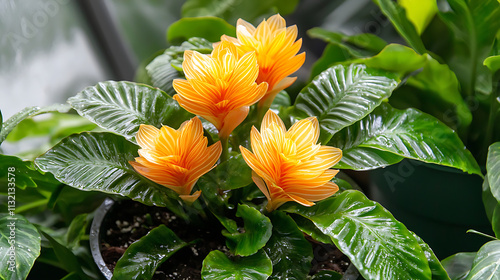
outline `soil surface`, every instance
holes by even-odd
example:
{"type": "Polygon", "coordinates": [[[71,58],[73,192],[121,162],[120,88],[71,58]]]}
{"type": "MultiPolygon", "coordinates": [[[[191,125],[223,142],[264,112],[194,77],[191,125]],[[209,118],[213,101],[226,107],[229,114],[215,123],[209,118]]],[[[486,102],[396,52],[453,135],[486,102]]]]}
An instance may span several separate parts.
{"type": "MultiPolygon", "coordinates": [[[[153,280],[201,280],[201,274],[202,262],[211,250],[228,251],[224,238],[221,234],[222,226],[217,223],[212,225],[208,228],[191,227],[179,219],[165,208],[146,206],[140,203],[128,200],[116,202],[106,217],[101,228],[101,251],[103,258],[109,269],[113,272],[116,263],[130,245],[161,224],[165,225],[177,234],[186,243],[202,237],[204,239],[189,247],[184,248],[175,253],[174,257],[168,259],[156,270],[153,280]]],[[[322,270],[333,270],[343,274],[351,261],[334,246],[317,242],[307,236],[313,247],[314,257],[310,274],[313,275],[322,270]]]]}

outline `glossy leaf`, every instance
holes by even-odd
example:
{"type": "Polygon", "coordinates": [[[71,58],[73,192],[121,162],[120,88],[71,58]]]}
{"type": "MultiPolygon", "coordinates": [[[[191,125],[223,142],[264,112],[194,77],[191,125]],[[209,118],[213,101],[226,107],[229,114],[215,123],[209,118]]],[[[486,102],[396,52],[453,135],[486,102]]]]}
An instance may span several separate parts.
{"type": "Polygon", "coordinates": [[[387,16],[392,23],[395,28],[399,33],[414,50],[421,54],[427,52],[424,45],[414,25],[408,20],[405,9],[395,2],[391,0],[374,0],[375,4],[379,6],[383,14],[387,16]]]}
{"type": "Polygon", "coordinates": [[[273,265],[273,273],[269,279],[276,280],[280,279],[299,280],[307,279],[306,278],[311,268],[311,262],[313,258],[313,252],[311,244],[305,238],[303,234],[298,228],[292,218],[280,211],[275,211],[268,215],[273,225],[271,237],[264,248],[264,250],[272,261],[273,265]]]}
{"type": "Polygon", "coordinates": [[[172,231],[163,224],[152,230],[145,236],[130,245],[116,264],[112,279],[150,279],[153,277],[156,270],[161,264],[173,255],[179,250],[190,244],[183,241],[172,231]]]}
{"type": "Polygon", "coordinates": [[[317,116],[321,129],[320,141],[326,144],[333,134],[365,117],[374,109],[381,104],[383,100],[389,97],[397,84],[395,80],[382,76],[372,75],[367,72],[365,65],[351,65],[346,68],[340,64],[324,71],[302,90],[296,100],[294,113],[297,118],[305,118],[311,116],[317,116]]]}
{"type": "Polygon", "coordinates": [[[466,279],[469,280],[496,280],[500,279],[500,240],[495,240],[489,242],[482,246],[480,250],[478,251],[473,263],[471,270],[468,275],[466,279]]]}
{"type": "Polygon", "coordinates": [[[413,234],[413,235],[418,242],[424,253],[426,257],[430,267],[432,274],[432,280],[450,280],[450,278],[447,273],[445,269],[433,251],[427,243],[414,233],[413,234]]]}
{"type": "Polygon", "coordinates": [[[109,81],[98,83],[96,86],[88,87],[70,99],[68,101],[79,114],[105,129],[123,136],[129,140],[135,141],[135,136],[141,124],[153,125],[159,128],[162,124],[177,128],[181,125],[180,124],[189,118],[190,114],[179,106],[177,102],[163,92],[150,86],[129,82],[120,82],[109,81]]]}
{"type": "Polygon", "coordinates": [[[418,242],[402,223],[398,222],[392,215],[379,204],[369,200],[359,191],[348,190],[335,197],[318,202],[313,207],[307,207],[290,204],[282,210],[301,215],[311,220],[324,234],[328,235],[335,244],[354,264],[365,279],[431,279],[431,271],[426,257],[418,242]]]}
{"type": "Polygon", "coordinates": [[[248,257],[241,257],[230,260],[223,252],[216,250],[211,252],[210,252],[203,262],[203,265],[201,273],[203,280],[263,280],[268,279],[272,272],[272,262],[263,250],[262,250],[248,257]]]}
{"type": "Polygon", "coordinates": [[[11,215],[4,213],[0,213],[0,279],[17,280],[21,280],[26,279],[36,259],[40,254],[41,239],[40,235],[34,226],[21,215],[11,215]]]}
{"type": "Polygon", "coordinates": [[[58,183],[52,175],[47,173],[43,174],[35,169],[33,162],[29,161],[24,161],[16,156],[12,156],[0,154],[0,182],[6,186],[8,186],[9,180],[15,180],[15,182],[9,182],[11,183],[15,183],[15,187],[21,189],[25,189],[28,187],[33,188],[37,187],[36,181],[46,182],[51,183],[58,183]],[[12,170],[14,168],[13,172],[8,170],[12,170]]]}
{"type": "Polygon", "coordinates": [[[17,113],[5,121],[1,123],[0,136],[0,144],[5,140],[7,136],[20,122],[29,117],[45,113],[53,112],[57,112],[64,113],[68,112],[71,108],[68,104],[56,104],[51,106],[43,107],[28,107],[17,113]]]}
{"type": "Polygon", "coordinates": [[[272,225],[268,217],[265,216],[257,210],[249,206],[242,204],[240,204],[235,215],[242,218],[244,222],[244,230],[234,232],[230,232],[227,230],[223,230],[222,234],[227,238],[226,243],[227,246],[235,255],[246,256],[252,255],[262,248],[267,242],[271,236],[272,232],[272,225]]]}
{"type": "Polygon", "coordinates": [[[35,164],[43,171],[50,172],[61,182],[78,189],[86,191],[96,191],[128,197],[147,205],[170,206],[172,202],[167,193],[169,190],[152,182],[138,174],[128,162],[134,160],[139,147],[127,141],[123,137],[109,133],[84,133],[68,136],[46,153],[35,160],[35,164]]]}
{"type": "Polygon", "coordinates": [[[172,85],[173,79],[182,78],[183,76],[181,72],[184,52],[186,50],[193,50],[205,54],[212,52],[212,44],[203,38],[190,38],[188,41],[184,42],[179,46],[173,46],[165,50],[165,52],[154,59],[151,63],[146,66],[146,70],[151,80],[153,86],[157,87],[164,91],[169,95],[172,96],[176,93],[172,85]]]}
{"type": "Polygon", "coordinates": [[[216,42],[220,41],[220,37],[225,34],[234,37],[236,36],[236,28],[228,23],[223,19],[211,16],[204,16],[202,17],[190,17],[182,18],[169,26],[167,33],[167,41],[173,44],[180,43],[189,39],[189,38],[196,37],[203,38],[211,42],[216,42]]]}
{"type": "MultiPolygon", "coordinates": [[[[386,104],[382,104],[373,112],[362,120],[336,134],[328,144],[341,149],[344,155],[348,155],[354,151],[359,155],[364,155],[356,150],[360,148],[369,148],[391,153],[398,156],[456,168],[466,172],[482,176],[480,168],[472,155],[466,148],[456,133],[451,129],[433,117],[414,109],[398,110],[393,108],[386,104]]],[[[373,153],[367,153],[366,160],[361,157],[365,164],[372,162],[376,164],[373,153]]],[[[387,162],[382,161],[379,166],[373,164],[370,168],[385,166],[387,162]]],[[[349,164],[341,159],[342,164],[340,166],[344,167],[349,164]]]]}
{"type": "MultiPolygon", "coordinates": [[[[355,146],[357,147],[346,145],[343,150],[343,155],[341,161],[334,166],[334,168],[342,169],[363,170],[371,170],[377,168],[384,167],[398,163],[405,158],[404,157],[390,152],[384,151],[377,149],[367,147],[355,146]]],[[[338,142],[340,137],[345,134],[341,131],[339,136],[335,137],[330,141],[328,145],[332,146],[339,145],[344,145],[338,142]]],[[[341,139],[343,140],[350,141],[347,139],[341,139]]]]}
{"type": "Polygon", "coordinates": [[[453,280],[466,280],[467,276],[471,269],[473,261],[476,256],[476,252],[472,253],[458,253],[446,258],[442,262],[443,267],[445,268],[449,276],[453,280]]]}
{"type": "Polygon", "coordinates": [[[279,12],[282,16],[293,12],[299,1],[297,0],[255,0],[250,2],[248,1],[220,0],[188,0],[182,7],[182,17],[214,16],[222,18],[232,24],[236,23],[237,19],[242,18],[249,22],[253,22],[265,16],[279,12]]]}
{"type": "Polygon", "coordinates": [[[308,235],[313,238],[313,239],[322,243],[329,244],[334,244],[330,237],[322,232],[321,230],[316,227],[312,221],[302,216],[294,214],[291,214],[294,221],[302,232],[308,235]]]}
{"type": "Polygon", "coordinates": [[[460,127],[466,127],[471,123],[472,115],[460,92],[460,86],[457,78],[454,72],[446,64],[442,64],[428,54],[421,55],[417,54],[414,50],[405,46],[397,44],[389,44],[381,52],[372,57],[360,59],[352,60],[351,63],[361,63],[367,65],[367,67],[381,69],[397,73],[402,77],[414,71],[421,70],[419,73],[409,76],[405,84],[390,97],[391,104],[398,104],[399,108],[410,107],[417,108],[435,116],[449,124],[460,127]],[[409,95],[416,91],[412,100],[409,95]]]}
{"type": "Polygon", "coordinates": [[[422,34],[425,29],[437,12],[438,8],[435,0],[423,0],[419,1],[405,0],[398,0],[398,3],[405,9],[408,20],[413,23],[418,34],[422,34]]]}
{"type": "Polygon", "coordinates": [[[497,142],[489,146],[487,161],[486,166],[488,180],[491,191],[496,200],[500,202],[500,142],[497,142]]]}

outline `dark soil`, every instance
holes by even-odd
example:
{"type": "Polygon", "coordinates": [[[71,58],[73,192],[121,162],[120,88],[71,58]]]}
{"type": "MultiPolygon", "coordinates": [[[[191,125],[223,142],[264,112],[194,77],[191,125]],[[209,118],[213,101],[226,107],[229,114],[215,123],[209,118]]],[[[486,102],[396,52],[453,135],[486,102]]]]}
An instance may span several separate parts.
{"type": "MultiPolygon", "coordinates": [[[[201,279],[202,262],[211,250],[229,251],[225,245],[225,240],[221,233],[222,228],[219,223],[215,223],[206,228],[191,227],[179,219],[165,208],[146,206],[140,203],[128,200],[124,200],[116,203],[106,217],[101,228],[101,251],[103,258],[109,269],[113,271],[116,263],[126,250],[128,246],[158,226],[164,224],[177,234],[182,240],[189,242],[202,237],[202,240],[189,247],[184,248],[177,252],[160,266],[155,273],[153,280],[197,280],[201,279]]],[[[345,272],[350,262],[335,246],[317,242],[308,237],[313,247],[314,257],[310,274],[312,275],[322,270],[333,270],[341,273],[345,272]]]]}

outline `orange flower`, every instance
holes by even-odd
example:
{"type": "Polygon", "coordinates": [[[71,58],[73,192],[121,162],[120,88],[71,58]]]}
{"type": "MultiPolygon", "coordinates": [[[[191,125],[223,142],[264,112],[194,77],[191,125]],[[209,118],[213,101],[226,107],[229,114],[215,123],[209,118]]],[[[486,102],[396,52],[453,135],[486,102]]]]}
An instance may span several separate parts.
{"type": "Polygon", "coordinates": [[[267,83],[261,83],[257,85],[255,81],[259,72],[255,53],[251,52],[239,57],[235,45],[229,42],[225,42],[216,46],[211,55],[204,55],[194,51],[185,51],[184,55],[183,70],[187,80],[177,79],[173,81],[173,86],[177,93],[174,97],[184,109],[192,113],[201,116],[212,123],[218,129],[220,138],[228,138],[230,134],[248,115],[249,106],[255,103],[263,97],[267,89],[267,83]]]}
{"type": "Polygon", "coordinates": [[[253,126],[251,133],[251,145],[253,153],[240,145],[240,149],[245,160],[253,171],[253,180],[268,199],[267,209],[271,211],[288,201],[295,201],[305,206],[311,206],[315,204],[311,201],[318,201],[326,198],[338,191],[338,186],[330,181],[339,171],[328,169],[341,160],[342,151],[337,148],[316,144],[319,136],[319,125],[316,117],[310,117],[297,122],[287,131],[282,121],[276,114],[269,110],[264,117],[260,132],[253,126]]]}
{"type": "Polygon", "coordinates": [[[303,64],[305,60],[305,53],[297,54],[301,47],[302,43],[302,39],[295,41],[297,37],[297,27],[294,25],[287,28],[285,20],[278,13],[267,20],[263,20],[256,28],[251,24],[241,19],[237,20],[237,39],[224,35],[221,38],[222,41],[229,41],[234,43],[238,48],[240,54],[255,51],[259,67],[259,75],[257,79],[257,83],[268,82],[268,91],[265,97],[259,102],[259,106],[265,105],[269,107],[277,94],[278,93],[292,84],[296,79],[296,77],[286,77],[299,69],[303,64]]]}
{"type": "Polygon", "coordinates": [[[220,156],[222,149],[219,141],[207,148],[208,140],[203,135],[203,129],[202,124],[199,118],[195,117],[189,121],[184,122],[177,131],[165,125],[160,129],[150,125],[141,125],[136,137],[137,142],[141,148],[138,152],[140,157],[135,158],[136,162],[131,161],[130,163],[137,172],[149,179],[159,184],[169,188],[178,193],[183,200],[193,202],[199,197],[201,191],[198,191],[191,195],[191,192],[194,185],[201,176],[211,170],[220,156]]]}

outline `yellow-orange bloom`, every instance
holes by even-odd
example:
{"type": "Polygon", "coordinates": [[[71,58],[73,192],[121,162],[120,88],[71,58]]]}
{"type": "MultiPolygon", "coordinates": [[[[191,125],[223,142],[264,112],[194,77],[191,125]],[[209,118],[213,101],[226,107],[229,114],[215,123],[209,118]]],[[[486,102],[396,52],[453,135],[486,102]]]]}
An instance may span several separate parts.
{"type": "Polygon", "coordinates": [[[265,97],[259,102],[259,106],[264,105],[269,107],[278,92],[290,86],[296,79],[296,77],[286,77],[299,69],[303,64],[305,60],[305,53],[297,54],[301,47],[302,43],[302,39],[295,41],[297,37],[297,27],[294,25],[287,28],[285,19],[277,14],[263,21],[256,27],[240,18],[237,22],[237,38],[233,38],[225,35],[221,36],[221,41],[230,41],[237,45],[240,55],[252,51],[256,52],[259,69],[259,75],[257,79],[257,83],[264,82],[268,82],[268,91],[265,97]]]}
{"type": "Polygon", "coordinates": [[[130,163],[137,172],[149,179],[159,184],[169,188],[179,194],[182,199],[192,202],[198,198],[201,192],[200,191],[190,194],[194,185],[201,176],[211,170],[220,156],[222,149],[220,141],[207,148],[208,140],[203,135],[203,129],[202,124],[199,118],[195,117],[189,121],[184,122],[178,130],[165,126],[160,129],[150,125],[141,125],[136,137],[137,142],[141,148],[135,162],[131,161],[130,163]]]}
{"type": "Polygon", "coordinates": [[[287,131],[282,121],[276,114],[269,110],[263,118],[260,132],[253,126],[251,133],[251,146],[253,153],[245,148],[240,146],[243,157],[253,171],[253,180],[268,199],[267,209],[271,211],[288,201],[295,201],[306,206],[314,205],[313,201],[318,201],[326,198],[338,191],[338,186],[330,181],[339,171],[329,169],[341,159],[342,151],[337,148],[316,144],[319,136],[319,125],[315,116],[297,122],[287,131]]]}
{"type": "Polygon", "coordinates": [[[246,117],[249,111],[249,106],[260,100],[266,92],[268,84],[264,83],[257,85],[256,80],[259,70],[255,53],[252,52],[239,56],[235,45],[229,42],[225,42],[216,46],[211,55],[204,55],[194,51],[185,51],[184,55],[183,70],[187,80],[177,79],[173,81],[173,86],[177,93],[174,97],[184,109],[194,114],[201,116],[212,123],[218,129],[220,138],[228,138],[230,134],[246,117]]]}

